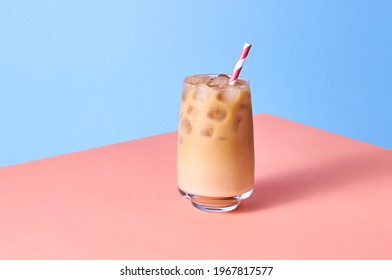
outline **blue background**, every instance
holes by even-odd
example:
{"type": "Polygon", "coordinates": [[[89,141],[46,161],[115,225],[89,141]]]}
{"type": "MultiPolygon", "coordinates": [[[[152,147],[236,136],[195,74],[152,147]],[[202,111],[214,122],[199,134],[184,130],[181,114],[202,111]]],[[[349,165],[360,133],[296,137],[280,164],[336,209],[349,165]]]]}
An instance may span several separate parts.
{"type": "Polygon", "coordinates": [[[8,165],[158,134],[176,130],[183,76],[200,73],[230,73],[245,41],[254,44],[241,74],[251,79],[254,113],[265,112],[391,149],[392,145],[391,121],[392,117],[392,1],[204,1],[200,0],[184,1],[7,1],[1,0],[0,8],[0,166],[8,165]]]}

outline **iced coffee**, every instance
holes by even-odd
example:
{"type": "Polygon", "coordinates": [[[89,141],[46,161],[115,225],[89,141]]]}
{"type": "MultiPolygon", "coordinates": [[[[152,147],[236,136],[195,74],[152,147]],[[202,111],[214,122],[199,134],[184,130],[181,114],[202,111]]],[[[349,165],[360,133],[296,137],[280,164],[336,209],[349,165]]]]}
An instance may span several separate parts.
{"type": "Polygon", "coordinates": [[[229,85],[230,76],[223,74],[218,75],[199,75],[186,77],[183,84],[181,108],[179,121],[177,163],[178,187],[182,195],[191,200],[194,206],[202,210],[216,212],[223,212],[235,209],[242,199],[249,197],[252,191],[254,183],[254,152],[252,107],[249,81],[243,78],[237,79],[233,85],[229,85]]]}

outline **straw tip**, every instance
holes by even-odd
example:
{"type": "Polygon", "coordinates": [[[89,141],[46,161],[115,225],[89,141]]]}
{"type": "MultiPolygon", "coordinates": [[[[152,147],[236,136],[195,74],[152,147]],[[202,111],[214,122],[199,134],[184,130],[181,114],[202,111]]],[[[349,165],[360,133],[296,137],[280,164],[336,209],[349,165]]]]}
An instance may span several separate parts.
{"type": "Polygon", "coordinates": [[[250,43],[245,42],[244,47],[245,48],[252,46],[250,43]]]}

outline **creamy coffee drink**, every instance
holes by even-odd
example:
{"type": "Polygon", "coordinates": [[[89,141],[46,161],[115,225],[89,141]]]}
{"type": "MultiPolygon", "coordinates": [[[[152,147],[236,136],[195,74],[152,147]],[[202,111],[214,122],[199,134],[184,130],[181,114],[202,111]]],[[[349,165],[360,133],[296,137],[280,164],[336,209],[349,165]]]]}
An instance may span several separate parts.
{"type": "Polygon", "coordinates": [[[178,151],[177,155],[178,187],[182,195],[190,199],[195,206],[202,210],[216,212],[223,212],[235,209],[241,200],[248,197],[252,191],[254,183],[254,155],[252,107],[249,81],[240,77],[233,85],[229,85],[230,76],[223,74],[218,75],[199,75],[186,77],[184,81],[178,133],[178,151]]]}

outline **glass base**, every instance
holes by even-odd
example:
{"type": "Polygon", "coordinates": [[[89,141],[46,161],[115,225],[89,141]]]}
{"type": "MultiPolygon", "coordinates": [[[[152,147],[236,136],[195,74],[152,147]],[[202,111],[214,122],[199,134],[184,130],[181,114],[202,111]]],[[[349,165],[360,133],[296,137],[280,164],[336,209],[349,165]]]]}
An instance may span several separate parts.
{"type": "Polygon", "coordinates": [[[193,206],[200,210],[210,212],[226,212],[234,210],[240,204],[241,200],[248,198],[252,193],[253,189],[245,193],[236,196],[230,197],[212,197],[200,196],[184,192],[179,187],[178,190],[182,196],[192,201],[193,206]]]}

